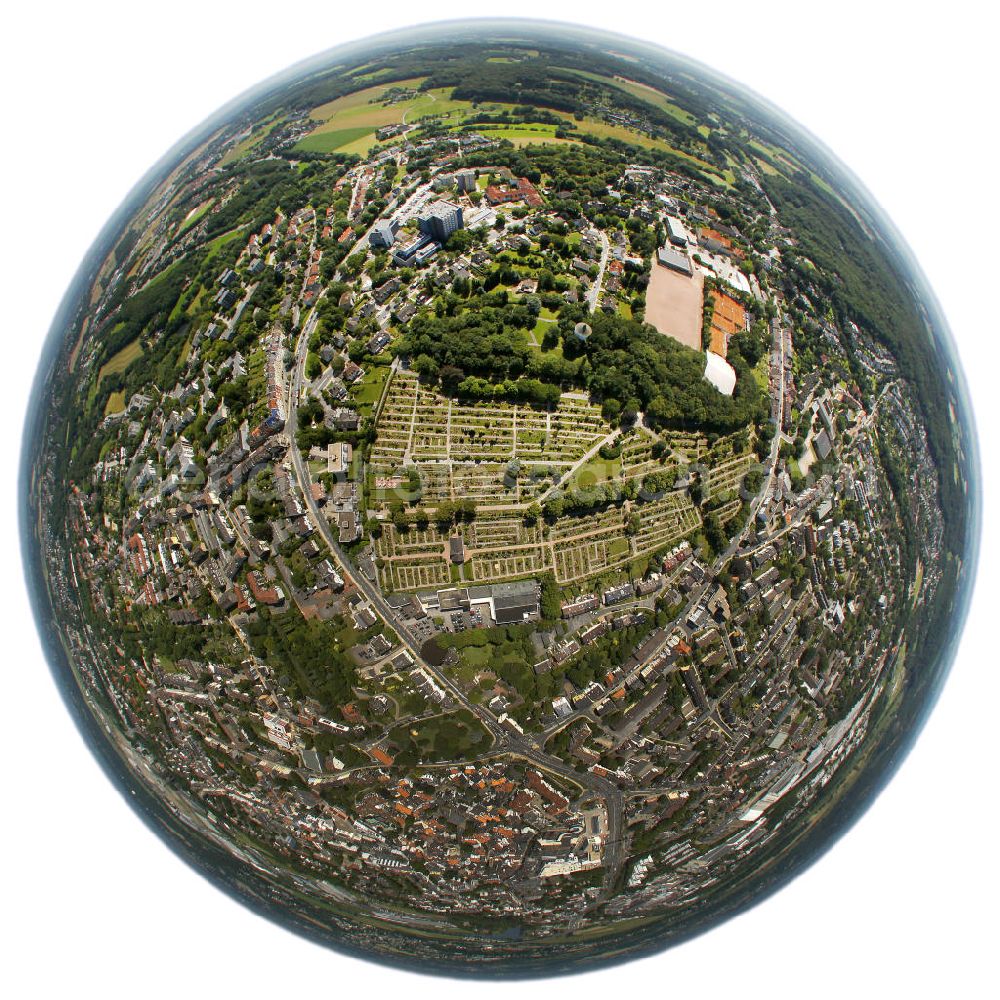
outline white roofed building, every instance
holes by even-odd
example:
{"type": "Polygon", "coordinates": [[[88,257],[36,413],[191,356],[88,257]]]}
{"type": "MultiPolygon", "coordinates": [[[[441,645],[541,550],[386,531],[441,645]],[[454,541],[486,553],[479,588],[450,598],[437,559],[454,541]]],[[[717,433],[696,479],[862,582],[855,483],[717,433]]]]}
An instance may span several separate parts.
{"type": "Polygon", "coordinates": [[[708,350],[706,354],[706,366],[704,377],[721,393],[728,396],[732,396],[736,383],[736,373],[732,366],[722,357],[708,350]]]}

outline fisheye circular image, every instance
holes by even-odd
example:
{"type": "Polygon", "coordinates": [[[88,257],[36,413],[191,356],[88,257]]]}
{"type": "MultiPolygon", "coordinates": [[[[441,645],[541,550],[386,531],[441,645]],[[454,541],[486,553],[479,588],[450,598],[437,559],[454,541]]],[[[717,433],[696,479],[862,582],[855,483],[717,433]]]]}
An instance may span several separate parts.
{"type": "Polygon", "coordinates": [[[653,953],[703,932],[768,896],[818,858],[864,812],[913,743],[944,682],[960,637],[976,563],[980,516],[977,444],[963,376],[935,297],[895,229],[849,171],[775,107],[712,70],[658,47],[578,26],[506,19],[449,22],[397,31],[331,50],[246,93],[180,141],[128,196],[84,260],[47,337],[25,428],[20,497],[25,571],[43,644],[60,692],[98,762],[147,823],[188,863],[247,906],[310,939],[357,956],[425,973],[498,978],[571,974],[653,953]]]}

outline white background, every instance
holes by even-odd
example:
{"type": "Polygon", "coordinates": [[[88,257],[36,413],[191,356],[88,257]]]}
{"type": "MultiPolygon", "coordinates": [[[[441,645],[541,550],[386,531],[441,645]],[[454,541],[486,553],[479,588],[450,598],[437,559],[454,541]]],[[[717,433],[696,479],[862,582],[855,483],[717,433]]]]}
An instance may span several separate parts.
{"type": "Polygon", "coordinates": [[[554,990],[627,993],[648,990],[690,997],[995,996],[996,776],[993,762],[1000,662],[995,637],[998,461],[995,383],[1000,368],[997,271],[997,17],[991,4],[962,0],[936,4],[885,2],[594,3],[589,0],[462,5],[435,0],[339,5],[309,1],[95,3],[38,2],[5,11],[0,69],[4,98],[0,267],[6,449],[3,522],[0,828],[5,961],[0,967],[0,986],[8,997],[331,995],[352,990],[418,997],[494,996],[508,984],[472,984],[408,975],[342,957],[284,932],[225,897],[176,859],[138,820],[91,759],[58,698],[40,651],[25,596],[16,541],[15,478],[21,419],[43,336],[83,253],[131,186],[181,135],[243,89],[319,50],[395,26],[468,14],[543,16],[622,31],[693,56],[767,96],[817,135],[857,173],[903,232],[937,291],[958,342],[977,410],[984,463],[985,519],[980,580],[957,663],[935,713],[897,777],[855,828],[807,873],[753,911],[676,950],[582,978],[516,984],[519,995],[538,998],[554,990]]]}

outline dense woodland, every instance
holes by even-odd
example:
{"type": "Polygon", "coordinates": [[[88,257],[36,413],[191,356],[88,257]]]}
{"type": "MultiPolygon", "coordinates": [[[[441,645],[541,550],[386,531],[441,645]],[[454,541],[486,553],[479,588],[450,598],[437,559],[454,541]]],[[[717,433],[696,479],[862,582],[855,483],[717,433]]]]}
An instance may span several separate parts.
{"type": "MultiPolygon", "coordinates": [[[[649,425],[660,428],[696,429],[724,434],[765,418],[767,401],[752,375],[738,343],[729,358],[737,372],[737,387],[732,397],[723,396],[704,377],[704,356],[642,323],[600,311],[588,316],[584,306],[563,309],[558,324],[563,352],[538,353],[529,346],[521,331],[534,321],[523,307],[500,307],[485,297],[454,317],[416,316],[399,345],[425,382],[440,386],[444,392],[477,399],[502,397],[542,405],[554,405],[561,389],[584,388],[605,404],[606,414],[616,417],[626,410],[644,411],[649,425]],[[584,344],[572,334],[576,322],[589,317],[592,333],[584,344]]],[[[757,347],[750,341],[745,350],[754,355],[757,347]]]]}

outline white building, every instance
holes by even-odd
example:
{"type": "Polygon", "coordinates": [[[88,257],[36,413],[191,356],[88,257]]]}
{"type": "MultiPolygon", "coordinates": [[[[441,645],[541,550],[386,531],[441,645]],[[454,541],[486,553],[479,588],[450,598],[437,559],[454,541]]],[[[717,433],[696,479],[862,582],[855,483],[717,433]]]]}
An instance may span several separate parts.
{"type": "Polygon", "coordinates": [[[703,376],[721,393],[728,396],[732,396],[736,383],[736,373],[732,366],[722,357],[708,350],[706,354],[706,368],[703,376]]]}

